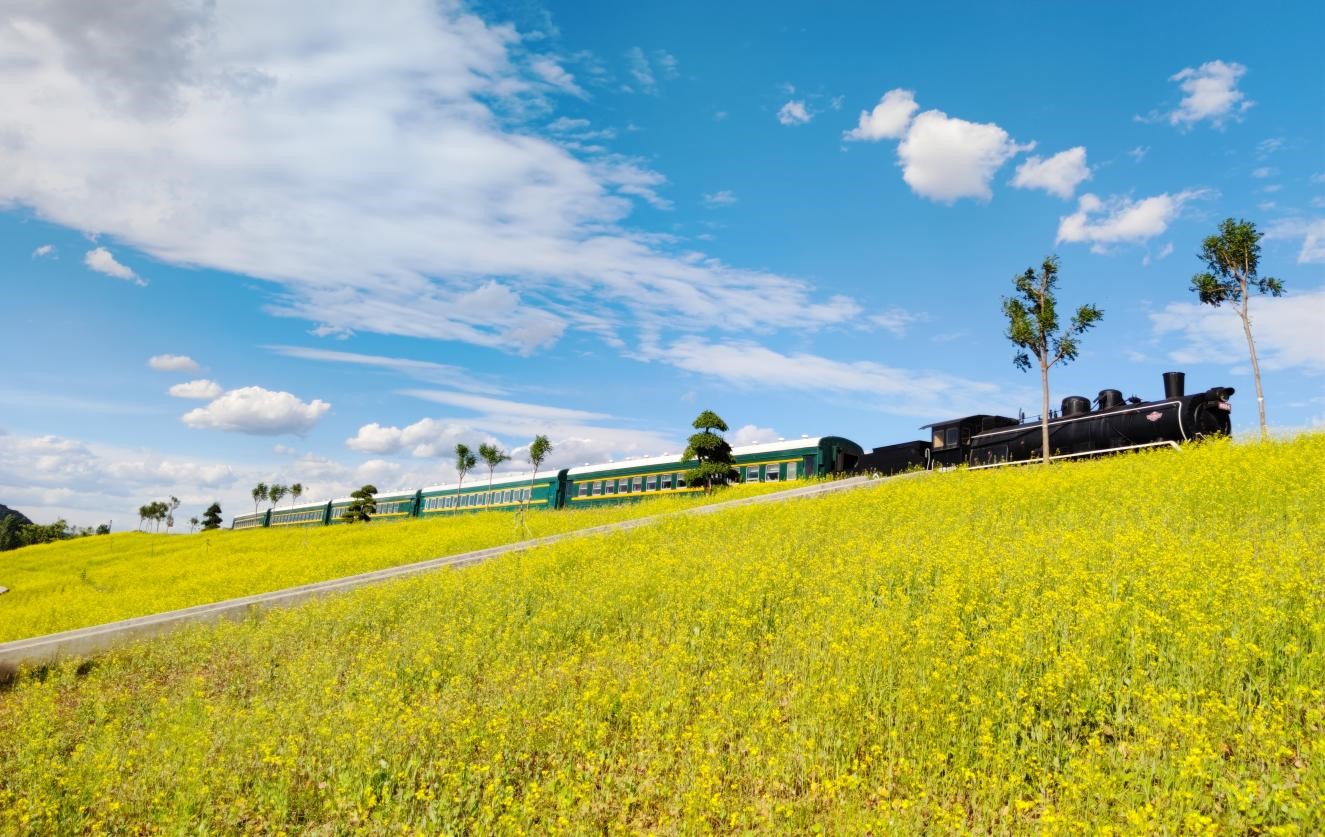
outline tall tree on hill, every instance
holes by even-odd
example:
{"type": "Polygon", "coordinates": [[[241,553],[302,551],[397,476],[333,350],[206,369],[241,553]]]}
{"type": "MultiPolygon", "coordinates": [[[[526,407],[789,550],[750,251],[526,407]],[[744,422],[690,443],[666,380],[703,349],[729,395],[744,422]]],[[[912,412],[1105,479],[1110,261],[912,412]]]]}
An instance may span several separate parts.
{"type": "Polygon", "coordinates": [[[258,482],[250,492],[255,504],[255,513],[258,511],[260,503],[268,498],[268,486],[263,482],[258,482]]]}
{"type": "Polygon", "coordinates": [[[500,466],[502,463],[511,459],[510,455],[506,453],[495,445],[484,443],[479,446],[479,455],[483,460],[487,466],[489,471],[489,493],[491,493],[494,473],[496,467],[500,466]]]}
{"type": "Polygon", "coordinates": [[[532,466],[532,470],[528,487],[525,496],[518,507],[516,518],[516,528],[521,531],[532,534],[525,519],[525,513],[532,499],[533,488],[539,469],[553,450],[553,445],[546,435],[539,434],[533,439],[529,447],[528,458],[532,466]]]}
{"type": "Polygon", "coordinates": [[[463,481],[466,475],[477,463],[477,459],[471,450],[465,445],[461,443],[457,443],[454,450],[456,458],[455,465],[458,476],[458,483],[457,494],[463,485],[463,481]]]}
{"type": "Polygon", "coordinates": [[[268,498],[273,508],[278,504],[280,500],[284,498],[289,490],[286,486],[279,484],[272,484],[268,490],[268,498]]]}
{"type": "Polygon", "coordinates": [[[350,494],[352,501],[348,507],[343,511],[341,517],[346,523],[363,522],[368,522],[377,509],[375,500],[376,486],[367,484],[350,494]]]}
{"type": "Polygon", "coordinates": [[[204,512],[202,520],[202,527],[203,531],[209,531],[218,529],[222,521],[222,508],[218,502],[213,502],[204,512]]]}
{"type": "Polygon", "coordinates": [[[1259,276],[1260,240],[1263,236],[1251,222],[1229,218],[1220,224],[1218,233],[1205,238],[1198,257],[1206,263],[1207,271],[1194,275],[1190,288],[1197,293],[1201,303],[1218,307],[1226,301],[1237,305],[1248,347],[1256,390],[1260,431],[1263,439],[1268,432],[1261,378],[1248,309],[1249,297],[1253,291],[1277,297],[1284,293],[1284,283],[1276,278],[1259,276]]]}
{"type": "Polygon", "coordinates": [[[698,432],[690,436],[683,460],[697,460],[700,464],[686,473],[687,484],[692,485],[702,481],[706,491],[711,491],[715,483],[724,484],[736,475],[731,446],[718,432],[726,432],[729,428],[723,419],[711,410],[703,410],[691,424],[698,432]]]}
{"type": "Polygon", "coordinates": [[[296,504],[303,493],[304,489],[301,483],[295,483],[288,487],[292,500],[292,507],[296,504]]]}
{"type": "Polygon", "coordinates": [[[1092,305],[1083,305],[1078,308],[1067,328],[1060,331],[1056,297],[1054,293],[1058,278],[1059,259],[1055,256],[1045,257],[1039,275],[1031,268],[1013,278],[1016,295],[1003,298],[1003,310],[1008,319],[1007,338],[1022,350],[1014,356],[1014,364],[1026,372],[1032,368],[1031,355],[1035,357],[1039,367],[1042,387],[1041,450],[1043,461],[1048,463],[1052,454],[1049,438],[1049,370],[1056,364],[1070,362],[1078,356],[1080,336],[1095,325],[1103,316],[1103,311],[1092,305]]]}
{"type": "Polygon", "coordinates": [[[200,522],[199,518],[196,516],[191,516],[188,521],[189,525],[189,534],[192,534],[198,526],[200,522]]]}
{"type": "Polygon", "coordinates": [[[172,495],[169,501],[166,514],[167,534],[173,528],[174,522],[174,514],[180,505],[180,500],[176,497],[172,495]]]}

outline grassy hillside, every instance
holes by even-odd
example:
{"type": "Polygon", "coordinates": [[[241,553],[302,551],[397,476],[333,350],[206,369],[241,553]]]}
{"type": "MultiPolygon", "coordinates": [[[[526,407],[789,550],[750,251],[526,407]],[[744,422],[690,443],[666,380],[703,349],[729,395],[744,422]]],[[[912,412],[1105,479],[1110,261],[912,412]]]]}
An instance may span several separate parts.
{"type": "Polygon", "coordinates": [[[1212,446],[1041,468],[945,474],[793,503],[747,508],[565,543],[476,566],[366,589],[244,623],[201,628],[106,655],[94,664],[25,673],[0,698],[0,826],[12,831],[73,831],[131,828],[247,830],[601,831],[773,830],[787,832],[1050,831],[1320,833],[1325,823],[1325,435],[1284,443],[1212,446]]]}
{"type": "Polygon", "coordinates": [[[665,496],[614,506],[528,513],[528,531],[516,530],[511,512],[486,512],[375,525],[212,532],[188,536],[169,536],[132,532],[52,543],[0,554],[0,584],[11,589],[0,600],[0,642],[201,604],[445,556],[536,537],[788,488],[784,483],[736,485],[708,497],[700,494],[665,496]]]}

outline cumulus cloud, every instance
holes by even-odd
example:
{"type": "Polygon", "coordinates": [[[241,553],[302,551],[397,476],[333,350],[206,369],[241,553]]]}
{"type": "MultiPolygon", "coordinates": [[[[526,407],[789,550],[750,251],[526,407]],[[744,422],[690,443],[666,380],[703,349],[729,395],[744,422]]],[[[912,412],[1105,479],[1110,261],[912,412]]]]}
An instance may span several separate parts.
{"type": "Polygon", "coordinates": [[[179,398],[209,400],[217,398],[223,391],[219,384],[213,381],[205,379],[197,379],[184,383],[177,384],[169,388],[169,395],[179,398]]]}
{"type": "Polygon", "coordinates": [[[1091,171],[1086,162],[1086,150],[1082,145],[1043,159],[1038,156],[1031,156],[1017,167],[1012,183],[1014,187],[1026,189],[1039,189],[1065,199],[1071,198],[1079,184],[1091,177],[1091,171]]]}
{"type": "Polygon", "coordinates": [[[789,126],[803,125],[809,123],[813,117],[803,100],[792,100],[785,103],[778,111],[777,118],[782,125],[789,126]]]}
{"type": "MultiPolygon", "coordinates": [[[[573,149],[530,128],[547,120],[550,65],[538,63],[537,45],[506,25],[490,25],[454,0],[397,3],[390,14],[350,4],[329,15],[317,0],[292,0],[276,10],[229,4],[81,4],[21,4],[0,36],[8,70],[0,79],[0,112],[5,113],[7,165],[0,167],[0,202],[21,206],[58,225],[108,236],[162,261],[254,276],[279,285],[270,312],[307,320],[328,335],[369,332],[451,340],[527,354],[552,345],[570,328],[641,331],[678,324],[689,329],[727,330],[733,301],[763,328],[816,328],[825,322],[801,316],[808,306],[841,321],[851,316],[851,306],[821,305],[812,286],[792,278],[674,254],[670,239],[628,225],[640,202],[663,208],[662,176],[637,160],[573,149]]],[[[631,50],[638,81],[654,86],[679,72],[671,54],[631,50]]]]}
{"type": "Polygon", "coordinates": [[[751,424],[747,424],[727,434],[726,438],[731,445],[736,446],[749,445],[777,441],[779,437],[775,430],[751,424]]]}
{"type": "Polygon", "coordinates": [[[453,455],[456,444],[463,443],[476,450],[479,445],[487,443],[500,444],[500,440],[491,434],[482,432],[469,425],[454,421],[425,418],[405,427],[385,426],[375,422],[360,427],[355,436],[346,440],[347,447],[358,452],[385,455],[407,451],[417,457],[443,457],[453,455]]]}
{"type": "Polygon", "coordinates": [[[1228,118],[1240,119],[1241,114],[1254,105],[1237,86],[1239,81],[1246,72],[1246,67],[1235,62],[1229,63],[1217,60],[1201,64],[1198,68],[1186,68],[1170,77],[1170,81],[1178,82],[1184,96],[1176,109],[1166,115],[1171,125],[1188,127],[1205,119],[1220,128],[1228,118]]]}
{"type": "MultiPolygon", "coordinates": [[[[1250,303],[1259,363],[1264,371],[1296,369],[1312,374],[1325,373],[1325,340],[1321,340],[1321,323],[1325,321],[1325,289],[1290,294],[1281,297],[1255,297],[1250,303]]],[[[1168,356],[1176,363],[1192,364],[1211,363],[1240,368],[1249,363],[1246,342],[1240,318],[1227,306],[1217,307],[1188,302],[1176,302],[1149,316],[1155,335],[1175,337],[1180,343],[1168,356]]]]}
{"type": "Polygon", "coordinates": [[[147,282],[130,268],[117,261],[113,255],[105,247],[99,247],[85,253],[84,264],[91,270],[120,279],[131,282],[139,286],[147,286],[147,282]]]}
{"type": "Polygon", "coordinates": [[[1077,211],[1060,219],[1057,243],[1091,243],[1095,252],[1102,252],[1110,245],[1124,243],[1140,243],[1163,234],[1188,202],[1212,196],[1208,190],[1188,190],[1173,194],[1164,193],[1137,201],[1119,195],[1106,200],[1088,192],[1079,198],[1077,211]]]}
{"type": "Polygon", "coordinates": [[[197,372],[200,368],[199,364],[190,357],[185,355],[163,354],[153,356],[148,359],[148,365],[152,370],[170,372],[197,372]]]}
{"type": "Polygon", "coordinates": [[[32,258],[41,258],[55,255],[55,246],[50,244],[46,244],[35,248],[32,254],[32,258]]]}
{"type": "Polygon", "coordinates": [[[731,205],[737,202],[737,198],[731,190],[722,190],[715,193],[707,193],[703,195],[703,202],[706,207],[712,208],[731,205]]]}
{"type": "Polygon", "coordinates": [[[933,200],[951,203],[961,198],[991,199],[992,195],[989,185],[997,170],[1016,154],[1033,149],[1034,143],[1018,144],[998,125],[991,123],[975,123],[952,117],[938,110],[929,110],[915,117],[898,148],[899,159],[903,168],[903,178],[916,193],[933,200]]]}
{"type": "Polygon", "coordinates": [[[303,434],[309,431],[330,408],[331,404],[317,399],[306,403],[289,392],[268,390],[256,385],[226,392],[204,407],[197,408],[185,414],[181,420],[188,426],[199,429],[213,429],[257,435],[303,434]]]}
{"type": "Polygon", "coordinates": [[[919,107],[915,100],[913,91],[898,88],[888,91],[871,111],[860,112],[858,127],[843,133],[843,139],[847,141],[878,141],[882,139],[900,139],[910,124],[912,115],[919,107]]]}

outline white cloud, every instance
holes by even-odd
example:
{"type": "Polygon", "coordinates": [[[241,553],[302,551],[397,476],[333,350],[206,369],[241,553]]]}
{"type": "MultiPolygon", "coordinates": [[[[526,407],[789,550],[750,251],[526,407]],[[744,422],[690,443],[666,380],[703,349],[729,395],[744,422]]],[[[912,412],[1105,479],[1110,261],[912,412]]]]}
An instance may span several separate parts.
{"type": "Polygon", "coordinates": [[[705,206],[711,208],[731,205],[737,202],[737,198],[731,190],[722,190],[715,193],[707,193],[703,195],[703,202],[705,206]]]}
{"type": "Polygon", "coordinates": [[[1266,157],[1282,149],[1285,145],[1283,138],[1268,138],[1258,143],[1257,148],[1258,155],[1262,158],[1266,157]]]}
{"type": "Polygon", "coordinates": [[[279,443],[273,446],[273,452],[278,455],[292,455],[296,453],[298,449],[279,443]]]}
{"type": "Polygon", "coordinates": [[[843,139],[847,141],[877,141],[883,139],[897,139],[902,137],[910,124],[912,116],[919,106],[915,101],[913,91],[898,88],[888,91],[871,111],[861,111],[856,129],[844,132],[843,139]]]}
{"type": "Polygon", "coordinates": [[[105,247],[99,247],[85,253],[84,263],[89,269],[145,287],[148,283],[131,269],[117,261],[113,255],[105,247]]]}
{"type": "Polygon", "coordinates": [[[428,401],[462,408],[485,414],[550,420],[555,421],[605,419],[610,415],[574,409],[512,401],[462,393],[436,390],[404,390],[402,394],[428,401]]]}
{"type": "Polygon", "coordinates": [[[734,446],[750,445],[777,441],[779,437],[775,430],[751,424],[747,424],[733,431],[725,436],[728,442],[734,446]]]}
{"type": "MultiPolygon", "coordinates": [[[[1174,246],[1171,241],[1165,244],[1154,258],[1153,261],[1159,261],[1164,259],[1171,255],[1174,250],[1174,246]]],[[[1152,257],[1148,252],[1142,259],[1142,266],[1149,266],[1152,262],[1152,257]]]]}
{"type": "Polygon", "coordinates": [[[576,83],[573,75],[565,70],[561,65],[551,58],[539,55],[531,60],[530,65],[534,73],[550,85],[556,88],[582,98],[587,98],[585,91],[576,83]]]}
{"type": "Polygon", "coordinates": [[[32,253],[32,258],[42,258],[48,256],[53,256],[55,253],[55,249],[54,245],[48,244],[37,247],[32,253]]]}
{"type": "Polygon", "coordinates": [[[1044,159],[1037,156],[1031,156],[1017,167],[1012,183],[1014,187],[1026,189],[1040,189],[1064,199],[1070,199],[1081,182],[1090,179],[1092,173],[1086,162],[1086,149],[1081,145],[1044,159]]]}
{"type": "Polygon", "coordinates": [[[218,383],[205,379],[197,379],[184,383],[177,384],[169,388],[169,395],[179,398],[192,399],[211,400],[220,396],[223,390],[218,383]]]}
{"type": "Polygon", "coordinates": [[[1216,60],[1202,64],[1199,68],[1185,68],[1171,77],[1169,81],[1176,81],[1185,95],[1176,109],[1167,115],[1169,123],[1176,126],[1189,126],[1207,119],[1220,128],[1229,117],[1236,119],[1254,104],[1237,87],[1238,81],[1246,72],[1246,66],[1216,60]]]}
{"type": "Polygon", "coordinates": [[[1212,196],[1208,190],[1187,190],[1174,194],[1165,193],[1136,201],[1118,195],[1105,200],[1091,193],[1084,194],[1079,198],[1077,211],[1061,218],[1056,243],[1092,243],[1097,252],[1114,243],[1139,243],[1163,234],[1189,201],[1212,196]]]}
{"type": "Polygon", "coordinates": [[[1251,173],[1252,177],[1260,179],[1271,177],[1277,173],[1277,169],[1269,166],[1264,166],[1254,169],[1251,173]]]}
{"type": "Polygon", "coordinates": [[[781,391],[834,392],[870,399],[872,408],[892,414],[930,417],[991,408],[990,397],[1009,395],[999,387],[937,372],[905,370],[869,361],[845,362],[806,353],[783,354],[763,346],[749,342],[713,343],[697,339],[653,350],[649,356],[689,371],[716,378],[736,388],[771,387],[781,391]]]}
{"type": "Polygon", "coordinates": [[[1296,261],[1300,264],[1325,263],[1325,218],[1308,219],[1288,218],[1271,224],[1265,231],[1265,238],[1269,240],[1289,240],[1301,237],[1302,244],[1296,261]]]}
{"type": "Polygon", "coordinates": [[[929,320],[927,315],[908,311],[904,309],[894,307],[869,317],[870,321],[900,338],[904,336],[912,323],[929,320]]]}
{"type": "Polygon", "coordinates": [[[1128,156],[1132,157],[1136,163],[1140,163],[1148,153],[1150,149],[1148,146],[1137,146],[1127,152],[1128,156]]]}
{"type": "Polygon", "coordinates": [[[997,170],[1011,157],[1034,148],[1034,143],[1019,145],[998,125],[990,123],[974,123],[951,117],[937,109],[922,113],[914,119],[898,149],[904,180],[917,194],[931,199],[950,203],[965,197],[987,200],[993,196],[989,184],[997,170]]]}
{"type": "Polygon", "coordinates": [[[171,372],[196,372],[201,368],[198,363],[188,356],[184,355],[163,354],[150,357],[147,364],[152,370],[171,372]]]}
{"type": "Polygon", "coordinates": [[[626,56],[630,75],[644,92],[653,93],[657,91],[657,81],[649,61],[643,50],[637,46],[627,51],[626,56]]]}
{"type": "MultiPolygon", "coordinates": [[[[567,329],[606,321],[614,331],[672,326],[726,331],[733,301],[763,328],[822,326],[823,320],[800,318],[807,306],[842,321],[853,315],[851,305],[819,304],[809,283],[713,260],[687,261],[670,253],[671,240],[627,225],[640,200],[662,208],[662,175],[629,158],[587,159],[533,128],[548,122],[547,84],[530,65],[539,53],[510,26],[488,24],[452,0],[393,3],[391,14],[349,4],[331,13],[317,0],[292,0],[275,9],[223,4],[169,8],[119,4],[23,4],[0,34],[7,70],[0,78],[0,112],[5,113],[7,165],[0,167],[0,202],[18,205],[55,224],[109,237],[162,261],[254,276],[279,285],[271,312],[306,319],[325,335],[371,332],[449,340],[526,353],[554,344],[567,329]]],[[[678,70],[671,55],[638,51],[653,85],[678,70]]]]}
{"type": "Polygon", "coordinates": [[[463,368],[429,361],[282,345],[270,345],[263,347],[281,356],[314,361],[340,363],[381,368],[421,380],[475,392],[490,394],[499,394],[503,392],[503,388],[463,368]]]}
{"type": "MultiPolygon", "coordinates": [[[[1291,289],[1284,297],[1257,296],[1249,302],[1259,362],[1263,370],[1271,371],[1297,369],[1313,374],[1325,373],[1325,340],[1321,340],[1321,323],[1325,321],[1325,289],[1294,294],[1291,289]]],[[[1156,335],[1176,335],[1182,344],[1168,354],[1177,363],[1206,363],[1240,365],[1247,363],[1247,346],[1240,318],[1229,306],[1217,307],[1190,302],[1176,302],[1149,316],[1156,335]]]]}
{"type": "Polygon", "coordinates": [[[360,427],[355,437],[346,440],[347,447],[360,452],[387,455],[407,451],[417,457],[444,457],[452,455],[456,444],[463,443],[475,450],[480,444],[501,442],[494,436],[480,431],[469,425],[454,421],[426,418],[403,428],[382,425],[376,422],[360,427]]]}
{"type": "Polygon", "coordinates": [[[777,118],[782,125],[789,126],[808,124],[814,116],[807,110],[804,100],[792,100],[785,103],[778,111],[777,118]]]}
{"type": "Polygon", "coordinates": [[[331,404],[317,399],[307,403],[290,393],[251,386],[226,392],[204,407],[197,408],[185,414],[181,420],[188,426],[199,429],[213,429],[257,435],[303,434],[310,430],[330,408],[331,404]]]}

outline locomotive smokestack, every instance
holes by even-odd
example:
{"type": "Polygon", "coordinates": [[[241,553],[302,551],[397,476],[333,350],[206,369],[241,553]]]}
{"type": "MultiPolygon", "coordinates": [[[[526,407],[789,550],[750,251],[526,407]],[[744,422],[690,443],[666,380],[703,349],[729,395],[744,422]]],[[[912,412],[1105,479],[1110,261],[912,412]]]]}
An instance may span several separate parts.
{"type": "Polygon", "coordinates": [[[1163,375],[1165,398],[1170,399],[1183,397],[1185,393],[1185,372],[1165,372],[1163,375]]]}

